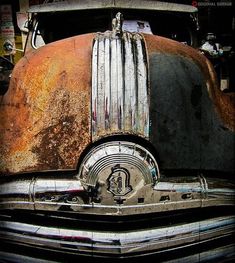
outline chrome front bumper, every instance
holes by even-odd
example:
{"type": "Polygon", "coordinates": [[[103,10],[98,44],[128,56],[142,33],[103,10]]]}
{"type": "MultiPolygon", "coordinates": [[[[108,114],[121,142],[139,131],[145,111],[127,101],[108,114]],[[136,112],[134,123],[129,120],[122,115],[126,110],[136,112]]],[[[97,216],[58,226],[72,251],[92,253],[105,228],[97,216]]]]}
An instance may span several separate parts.
{"type": "MultiPolygon", "coordinates": [[[[27,175],[6,179],[0,185],[0,238],[2,242],[42,249],[57,251],[61,253],[81,255],[90,255],[100,257],[133,257],[142,255],[167,253],[171,251],[182,251],[189,247],[193,247],[216,240],[220,240],[234,235],[235,223],[235,217],[232,211],[234,204],[234,187],[232,182],[226,179],[206,178],[202,176],[194,177],[163,177],[150,187],[155,199],[154,203],[147,199],[141,200],[132,198],[123,203],[108,202],[91,198],[92,194],[85,188],[77,177],[72,175],[65,175],[52,174],[31,177],[27,175]],[[99,218],[106,223],[112,222],[112,227],[102,227],[99,222],[99,218]],[[128,218],[132,218],[132,224],[127,224],[128,218]],[[91,222],[86,221],[86,217],[92,217],[91,222]],[[81,215],[83,219],[82,225],[79,222],[81,215]],[[138,221],[142,220],[144,224],[138,225],[138,221]],[[220,213],[222,207],[226,213],[220,213]],[[158,224],[159,218],[165,218],[158,224]],[[61,219],[64,223],[58,223],[61,219]],[[206,211],[207,216],[203,216],[206,211]]],[[[231,253],[231,244],[229,244],[229,256],[231,253]]]]}
{"type": "Polygon", "coordinates": [[[72,213],[102,215],[113,215],[117,216],[147,214],[196,208],[201,208],[221,206],[234,206],[234,197],[235,193],[233,180],[213,178],[205,178],[204,176],[184,177],[176,177],[162,178],[153,185],[146,185],[141,193],[137,191],[128,199],[115,199],[112,194],[107,192],[99,193],[101,200],[97,199],[97,193],[83,186],[82,182],[74,176],[70,175],[64,175],[53,174],[45,176],[28,176],[5,178],[0,185],[0,210],[12,209],[16,209],[44,211],[65,211],[72,213]]]}

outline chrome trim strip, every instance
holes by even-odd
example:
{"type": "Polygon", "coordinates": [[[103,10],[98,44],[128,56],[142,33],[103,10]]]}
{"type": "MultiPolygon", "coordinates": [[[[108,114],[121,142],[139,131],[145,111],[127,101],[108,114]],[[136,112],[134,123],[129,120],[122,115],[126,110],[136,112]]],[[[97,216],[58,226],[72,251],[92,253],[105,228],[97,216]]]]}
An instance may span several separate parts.
{"type": "Polygon", "coordinates": [[[18,180],[16,179],[12,181],[0,184],[0,198],[1,196],[12,195],[27,195],[29,196],[36,193],[44,193],[51,192],[58,193],[80,191],[84,191],[84,188],[82,186],[80,181],[73,178],[65,178],[61,179],[57,177],[44,178],[37,177],[39,178],[28,180],[18,180]],[[31,188],[35,189],[33,190],[29,189],[31,188]]]}
{"type": "MultiPolygon", "coordinates": [[[[15,251],[11,253],[7,252],[0,251],[0,256],[1,260],[4,260],[7,262],[15,262],[34,263],[50,263],[59,262],[57,261],[39,259],[37,255],[32,256],[17,254],[17,252],[15,251]],[[34,257],[35,256],[37,257],[34,257]]],[[[5,261],[1,261],[3,262],[5,261]]]]}
{"type": "Polygon", "coordinates": [[[94,140],[101,136],[110,133],[118,133],[123,132],[137,134],[149,138],[149,109],[148,72],[146,52],[145,44],[142,35],[135,33],[124,32],[115,35],[114,32],[107,31],[103,34],[99,32],[94,40],[92,59],[92,139],[94,140]]]}
{"type": "Polygon", "coordinates": [[[235,253],[234,244],[231,245],[225,246],[224,246],[212,249],[209,249],[206,251],[198,253],[196,253],[193,255],[188,256],[184,257],[177,258],[177,260],[176,260],[170,260],[163,263],[174,263],[177,261],[177,263],[186,263],[191,262],[189,263],[208,262],[231,262],[231,259],[235,257],[235,253]]]}
{"type": "Polygon", "coordinates": [[[133,131],[137,131],[136,126],[136,110],[135,106],[137,103],[136,98],[137,100],[136,89],[136,75],[135,71],[136,71],[134,60],[134,55],[132,42],[130,34],[124,34],[123,36],[124,40],[125,60],[124,74],[125,98],[130,98],[125,100],[125,104],[124,113],[125,117],[124,122],[124,126],[125,130],[128,130],[133,129],[133,131]]]}
{"type": "MultiPolygon", "coordinates": [[[[213,260],[213,262],[223,259],[223,261],[229,262],[235,255],[235,251],[233,243],[232,245],[230,245],[218,247],[201,252],[195,252],[194,254],[184,257],[183,258],[180,254],[176,259],[164,261],[164,263],[175,263],[177,260],[177,263],[189,263],[208,262],[213,260]]],[[[11,253],[5,252],[0,251],[0,259],[12,262],[17,262],[32,263],[30,262],[39,263],[51,263],[60,262],[60,255],[58,259],[57,255],[53,260],[45,260],[33,257],[34,256],[26,256],[18,254],[16,254],[16,252],[11,253]]],[[[132,258],[134,257],[133,255],[132,258]]]]}
{"type": "Polygon", "coordinates": [[[105,125],[104,129],[110,129],[111,124],[110,123],[110,110],[111,104],[110,106],[111,100],[110,102],[111,92],[110,74],[111,74],[109,63],[111,59],[110,48],[110,39],[105,39],[105,59],[104,63],[105,67],[104,70],[105,74],[104,78],[104,84],[105,102],[104,100],[105,106],[105,125]]]}
{"type": "Polygon", "coordinates": [[[157,182],[154,187],[154,190],[168,192],[179,192],[183,193],[194,192],[200,192],[200,193],[204,191],[203,185],[199,182],[187,183],[182,183],[164,182],[157,182]]]}
{"type": "Polygon", "coordinates": [[[81,230],[68,228],[56,227],[49,227],[41,225],[7,221],[0,221],[0,238],[21,243],[41,246],[45,246],[48,248],[62,249],[66,251],[75,251],[79,253],[85,252],[101,254],[116,254],[149,253],[153,251],[161,251],[173,249],[176,247],[178,248],[192,244],[194,245],[203,242],[217,238],[228,236],[234,234],[235,217],[224,216],[195,222],[163,227],[154,228],[143,230],[119,232],[81,230]]]}
{"type": "Polygon", "coordinates": [[[136,41],[136,49],[138,50],[136,58],[137,68],[136,66],[137,84],[137,115],[136,119],[137,123],[137,132],[139,132],[144,135],[147,136],[149,135],[149,101],[148,92],[149,94],[148,87],[148,74],[146,64],[147,66],[147,58],[145,52],[147,52],[145,48],[144,41],[141,35],[135,34],[134,37],[136,41]]]}
{"type": "MultiPolygon", "coordinates": [[[[97,101],[98,93],[97,95],[98,79],[96,78],[92,78],[92,92],[93,96],[91,96],[92,102],[91,100],[92,106],[92,127],[92,133],[94,133],[96,131],[97,127],[97,106],[97,101]]],[[[97,67],[98,63],[98,43],[99,42],[95,41],[93,47],[92,65],[92,74],[97,75],[98,69],[97,67]]]]}
{"type": "Polygon", "coordinates": [[[234,186],[232,181],[211,178],[206,180],[207,189],[204,184],[200,184],[200,177],[189,177],[161,178],[160,182],[157,181],[154,186],[149,186],[148,191],[153,191],[151,195],[155,195],[154,199],[145,203],[140,203],[134,202],[126,204],[104,203],[95,203],[89,196],[89,192],[86,191],[82,185],[82,182],[75,177],[61,178],[55,176],[47,177],[43,176],[31,179],[28,179],[25,175],[25,178],[17,179],[15,177],[8,181],[0,183],[0,210],[11,209],[37,210],[52,211],[68,211],[68,213],[101,214],[121,216],[124,215],[152,213],[185,209],[220,206],[234,206],[234,201],[235,193],[234,186]],[[170,197],[165,199],[161,197],[170,197]]]}

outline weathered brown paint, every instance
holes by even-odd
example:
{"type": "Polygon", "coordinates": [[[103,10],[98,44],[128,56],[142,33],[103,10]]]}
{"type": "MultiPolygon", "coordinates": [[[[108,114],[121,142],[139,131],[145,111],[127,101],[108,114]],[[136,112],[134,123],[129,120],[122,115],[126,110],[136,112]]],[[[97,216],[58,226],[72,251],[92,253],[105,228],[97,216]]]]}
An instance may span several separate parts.
{"type": "Polygon", "coordinates": [[[1,98],[0,105],[0,117],[1,121],[0,126],[0,174],[28,172],[48,170],[54,170],[75,169],[81,153],[90,142],[90,115],[91,59],[92,43],[94,36],[93,34],[88,34],[52,43],[32,52],[27,53],[15,67],[8,92],[1,98]]]}
{"type": "Polygon", "coordinates": [[[183,44],[181,44],[175,41],[161,37],[147,34],[145,34],[145,38],[147,49],[149,54],[156,52],[166,53],[171,54],[179,55],[187,58],[194,61],[201,69],[204,75],[207,85],[209,95],[215,106],[216,111],[219,115],[223,122],[226,127],[234,131],[235,131],[235,93],[225,93],[220,90],[216,75],[212,65],[206,57],[199,52],[195,52],[195,49],[183,44]]]}
{"type": "MultiPolygon", "coordinates": [[[[0,106],[0,138],[1,142],[0,149],[0,170],[2,174],[52,170],[61,170],[76,169],[77,163],[81,153],[91,141],[91,67],[92,45],[95,34],[88,34],[52,43],[40,49],[28,52],[24,58],[16,65],[13,73],[9,90],[1,99],[0,106]]],[[[208,91],[217,111],[228,128],[235,129],[234,94],[226,94],[220,91],[212,66],[206,58],[194,49],[171,40],[156,36],[144,34],[148,54],[156,52],[181,55],[195,62],[201,69],[207,82],[208,91]]]]}

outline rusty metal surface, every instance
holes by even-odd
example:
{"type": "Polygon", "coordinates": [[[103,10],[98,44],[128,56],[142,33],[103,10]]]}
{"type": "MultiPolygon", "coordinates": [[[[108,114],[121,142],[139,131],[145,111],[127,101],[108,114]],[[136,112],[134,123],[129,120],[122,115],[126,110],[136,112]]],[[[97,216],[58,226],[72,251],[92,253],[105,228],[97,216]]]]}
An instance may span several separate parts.
{"type": "MultiPolygon", "coordinates": [[[[212,67],[206,58],[191,48],[171,40],[151,35],[144,35],[144,39],[138,34],[127,33],[115,35],[111,31],[96,35],[92,34],[73,38],[50,44],[36,51],[30,52],[17,64],[12,76],[10,90],[1,98],[0,113],[1,120],[0,127],[0,170],[3,174],[37,171],[75,169],[80,155],[89,143],[108,134],[125,133],[149,137],[149,113],[154,111],[149,104],[147,61],[156,53],[182,57],[196,65],[200,68],[209,95],[225,126],[234,129],[234,94],[223,94],[218,87],[212,67]],[[91,60],[92,56],[93,47],[93,65],[91,60]],[[91,46],[94,38],[94,46],[91,46]],[[147,50],[145,54],[145,45],[147,50]]],[[[189,152],[196,152],[194,146],[186,145],[186,152],[180,151],[189,159],[192,165],[187,166],[185,158],[178,154],[179,160],[178,167],[185,168],[215,168],[213,151],[202,140],[199,144],[198,156],[191,158],[189,152]],[[210,158],[208,165],[204,160],[210,158]],[[206,152],[207,148],[210,152],[209,156],[206,152]],[[201,151],[205,151],[204,156],[201,151]]],[[[163,135],[159,128],[153,129],[159,121],[159,113],[156,118],[151,120],[152,138],[157,138],[158,134],[163,135]]],[[[161,151],[165,151],[165,145],[157,142],[154,146],[161,151]]],[[[151,99],[158,105],[161,98],[150,94],[151,99]]],[[[166,148],[166,155],[162,154],[161,158],[172,163],[166,148]]],[[[156,74],[167,62],[156,65],[156,74]]],[[[196,126],[196,136],[203,131],[201,126],[196,126]]],[[[228,164],[221,165],[217,158],[216,162],[223,170],[228,164]]],[[[224,133],[219,140],[224,142],[224,133]]],[[[230,162],[232,157],[227,154],[230,162]]],[[[173,142],[172,147],[177,148],[173,142]]],[[[153,90],[153,85],[149,88],[153,90]]]]}
{"type": "Polygon", "coordinates": [[[93,34],[89,34],[53,43],[35,51],[27,53],[25,57],[17,64],[12,75],[9,91],[4,96],[0,98],[0,139],[1,143],[0,148],[0,172],[4,174],[34,171],[65,169],[76,169],[78,160],[81,153],[90,141],[90,97],[91,75],[91,54],[93,34]]]}
{"type": "Polygon", "coordinates": [[[163,11],[180,12],[193,13],[197,12],[197,8],[191,5],[177,4],[168,2],[149,0],[134,0],[134,4],[132,0],[100,0],[96,1],[90,0],[68,0],[64,2],[63,1],[46,4],[37,5],[31,6],[28,12],[32,13],[45,12],[65,11],[76,10],[99,9],[105,8],[108,9],[118,9],[122,8],[133,9],[150,10],[163,11]]]}
{"type": "Polygon", "coordinates": [[[157,52],[165,54],[170,54],[184,57],[195,63],[200,68],[203,73],[206,82],[206,86],[210,97],[215,107],[216,111],[222,120],[225,126],[231,130],[235,131],[235,93],[225,93],[220,90],[219,86],[214,69],[212,65],[206,57],[201,54],[194,49],[186,45],[180,44],[172,40],[166,40],[165,38],[151,35],[145,35],[145,39],[148,52],[149,56],[152,54],[157,52]]]}

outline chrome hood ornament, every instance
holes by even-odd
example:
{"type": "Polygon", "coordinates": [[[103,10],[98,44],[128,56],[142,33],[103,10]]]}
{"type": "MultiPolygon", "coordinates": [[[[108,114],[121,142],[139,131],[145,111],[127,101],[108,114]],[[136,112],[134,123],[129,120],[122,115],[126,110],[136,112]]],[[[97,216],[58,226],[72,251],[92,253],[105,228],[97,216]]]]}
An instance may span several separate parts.
{"type": "Polygon", "coordinates": [[[113,35],[116,36],[114,35],[118,35],[122,34],[123,17],[123,16],[119,11],[116,15],[116,16],[112,21],[112,27],[113,35]]]}

